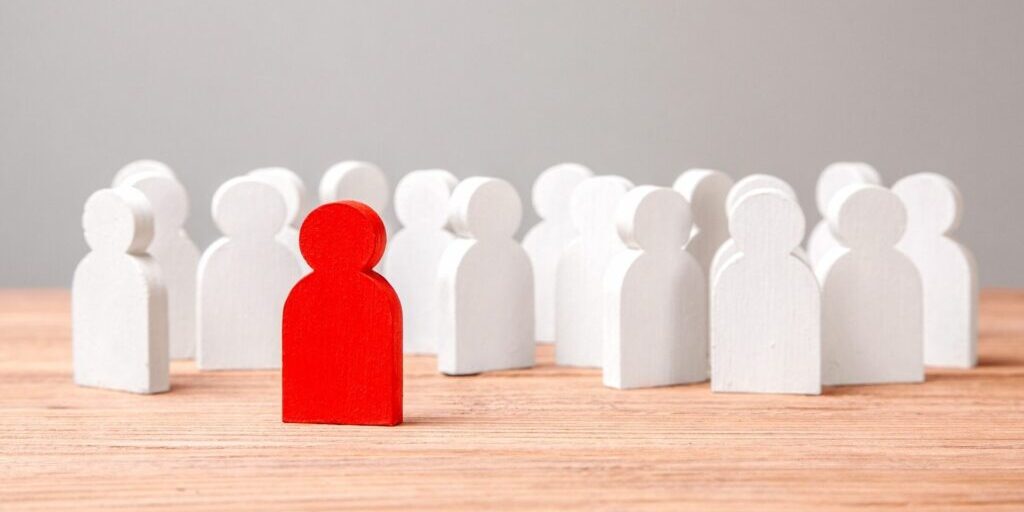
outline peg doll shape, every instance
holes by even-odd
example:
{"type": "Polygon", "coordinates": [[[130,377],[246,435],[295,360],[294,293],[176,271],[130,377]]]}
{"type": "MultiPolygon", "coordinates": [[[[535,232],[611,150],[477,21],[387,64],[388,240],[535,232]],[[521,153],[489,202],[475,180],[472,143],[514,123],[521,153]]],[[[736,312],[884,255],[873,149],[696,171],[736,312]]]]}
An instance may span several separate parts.
{"type": "Polygon", "coordinates": [[[663,386],[703,381],[708,379],[708,323],[706,282],[700,264],[684,247],[689,240],[692,224],[689,205],[680,193],[670,188],[643,186],[629,190],[618,206],[615,215],[619,235],[628,248],[611,259],[604,280],[605,329],[603,363],[603,381],[606,386],[623,389],[663,386]]]}
{"type": "Polygon", "coordinates": [[[505,180],[474,176],[463,181],[454,189],[449,205],[449,220],[458,238],[449,245],[442,257],[439,267],[442,295],[441,336],[438,355],[438,370],[449,375],[463,375],[495,370],[531,367],[534,363],[534,330],[533,277],[529,259],[522,247],[512,238],[521,221],[522,205],[514,188],[505,180]]]}
{"type": "Polygon", "coordinates": [[[831,385],[919,382],[924,380],[923,355],[922,284],[919,272],[909,258],[895,247],[903,235],[907,224],[906,208],[893,192],[875,185],[854,185],[841,189],[830,202],[828,217],[833,233],[842,245],[826,254],[815,269],[822,287],[822,384],[831,385]]]}
{"type": "Polygon", "coordinates": [[[829,227],[826,215],[829,202],[839,190],[847,186],[859,184],[868,184],[881,185],[881,180],[879,174],[873,167],[866,163],[860,162],[836,162],[828,166],[822,171],[816,186],[816,204],[822,218],[814,228],[808,238],[807,245],[807,251],[810,263],[814,265],[828,252],[835,247],[839,246],[829,227]]]}
{"type": "Polygon", "coordinates": [[[286,222],[287,212],[285,202],[277,188],[259,178],[244,176],[228,180],[214,193],[212,209],[214,221],[224,236],[209,246],[200,259],[198,271],[197,320],[198,327],[197,364],[201,370],[281,368],[281,312],[288,292],[301,275],[301,269],[291,250],[275,237],[286,222]]]}
{"type": "Polygon", "coordinates": [[[408,174],[400,180],[396,188],[394,201],[396,214],[403,227],[390,240],[384,273],[400,297],[405,314],[404,325],[404,351],[411,354],[436,354],[440,332],[440,284],[438,277],[440,259],[448,245],[456,238],[448,228],[447,208],[452,191],[459,181],[446,170],[418,170],[408,174]]]}
{"type": "Polygon", "coordinates": [[[619,202],[634,185],[620,176],[600,176],[587,179],[576,187],[570,201],[570,213],[578,234],[563,252],[557,268],[556,295],[556,363],[564,366],[603,367],[604,319],[607,309],[602,303],[604,298],[603,279],[609,263],[615,255],[626,249],[616,230],[614,215],[619,202]]]}
{"type": "Polygon", "coordinates": [[[970,251],[951,236],[960,223],[963,208],[961,196],[955,184],[945,177],[934,173],[921,173],[902,178],[891,189],[903,202],[907,210],[907,230],[897,247],[913,261],[922,277],[924,332],[924,362],[926,366],[969,368],[977,364],[977,319],[978,281],[975,260],[970,251]]]}
{"type": "Polygon", "coordinates": [[[277,188],[285,202],[286,210],[286,223],[276,236],[278,240],[292,250],[305,275],[311,270],[302,256],[299,249],[299,233],[297,228],[301,223],[308,208],[308,196],[305,185],[299,176],[294,172],[288,169],[280,167],[258,168],[247,175],[263,180],[277,188]]]}
{"type": "Polygon", "coordinates": [[[300,247],[313,271],[297,283],[288,296],[283,315],[282,417],[285,422],[323,423],[365,425],[395,425],[401,423],[403,392],[402,309],[398,297],[386,279],[373,270],[385,250],[386,236],[382,220],[371,207],[356,201],[340,201],[322,205],[308,215],[301,228],[300,247]]]}
{"type": "Polygon", "coordinates": [[[578,234],[570,216],[569,200],[576,186],[594,175],[589,168],[575,163],[563,163],[551,167],[541,173],[533,184],[532,197],[534,208],[541,220],[526,233],[522,244],[532,262],[534,273],[536,335],[539,342],[552,343],[555,338],[556,285],[558,260],[565,248],[578,234]]]}
{"type": "Polygon", "coordinates": [[[104,388],[145,394],[163,392],[169,390],[169,353],[167,323],[167,299],[157,264],[146,252],[154,233],[152,212],[143,192],[127,187],[96,191],[86,201],[82,222],[86,241],[91,250],[76,267],[72,285],[72,342],[74,382],[81,386],[104,388]]]}
{"type": "Polygon", "coordinates": [[[154,237],[148,251],[159,267],[167,296],[170,355],[171,359],[191,359],[195,357],[196,335],[196,277],[200,252],[183,227],[188,215],[189,203],[187,192],[178,180],[164,173],[151,171],[135,173],[123,179],[123,185],[137,189],[145,195],[153,212],[154,237]]]}
{"type": "Polygon", "coordinates": [[[738,250],[722,267],[711,293],[711,389],[716,392],[821,394],[821,297],[815,276],[805,262],[792,253],[804,236],[805,219],[795,200],[780,190],[755,189],[736,201],[730,216],[730,232],[738,250]]]}
{"type": "Polygon", "coordinates": [[[729,238],[726,199],[734,183],[731,177],[720,171],[705,169],[690,169],[681,174],[674,182],[673,188],[682,194],[691,206],[694,227],[686,248],[699,262],[705,275],[710,272],[712,261],[718,249],[729,238]]]}

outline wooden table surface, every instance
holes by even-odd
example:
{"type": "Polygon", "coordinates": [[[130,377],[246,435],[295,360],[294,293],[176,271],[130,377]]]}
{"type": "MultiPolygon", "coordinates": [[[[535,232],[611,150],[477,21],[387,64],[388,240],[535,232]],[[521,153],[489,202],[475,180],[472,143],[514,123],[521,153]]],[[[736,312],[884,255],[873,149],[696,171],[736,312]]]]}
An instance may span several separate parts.
{"type": "Polygon", "coordinates": [[[551,347],[540,347],[538,368],[455,378],[438,375],[433,357],[407,357],[405,371],[406,423],[398,428],[281,424],[279,372],[197,372],[191,361],[172,364],[172,392],[150,397],[76,387],[71,383],[68,296],[66,291],[0,291],[0,508],[26,510],[174,508],[264,510],[414,508],[477,510],[503,508],[587,509],[808,510],[845,509],[1024,510],[1024,292],[987,291],[982,298],[980,366],[972,371],[931,370],[926,384],[831,388],[819,397],[710,394],[707,384],[624,392],[603,388],[598,371],[553,367],[551,347]]]}

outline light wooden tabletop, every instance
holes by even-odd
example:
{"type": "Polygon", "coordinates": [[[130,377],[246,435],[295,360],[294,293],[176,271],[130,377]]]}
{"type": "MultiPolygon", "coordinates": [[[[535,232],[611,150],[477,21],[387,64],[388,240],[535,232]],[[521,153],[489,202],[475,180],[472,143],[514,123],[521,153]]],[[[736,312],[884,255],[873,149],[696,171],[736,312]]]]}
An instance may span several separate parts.
{"type": "Polygon", "coordinates": [[[170,394],[144,396],[75,387],[71,382],[68,296],[65,291],[0,291],[0,508],[50,510],[102,508],[170,508],[263,510],[407,508],[456,509],[538,508],[565,509],[825,510],[842,508],[960,510],[1024,510],[1024,292],[990,291],[982,296],[980,367],[971,371],[929,371],[926,384],[833,388],[818,397],[710,394],[707,384],[625,392],[603,388],[598,371],[554,367],[550,347],[540,347],[538,369],[453,378],[438,375],[433,357],[406,358],[406,424],[396,428],[281,424],[278,372],[197,372],[191,362],[175,362],[170,394]]]}

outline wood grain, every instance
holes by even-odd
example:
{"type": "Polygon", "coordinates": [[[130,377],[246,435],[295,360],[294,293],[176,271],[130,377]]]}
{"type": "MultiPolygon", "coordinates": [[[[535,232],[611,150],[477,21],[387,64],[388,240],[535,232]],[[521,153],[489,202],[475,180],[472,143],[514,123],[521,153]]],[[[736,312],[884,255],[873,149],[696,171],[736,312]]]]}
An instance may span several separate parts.
{"type": "Polygon", "coordinates": [[[257,510],[418,508],[439,510],[517,508],[573,509],[822,510],[850,508],[936,510],[1024,510],[1024,292],[990,291],[982,295],[980,361],[978,369],[929,371],[926,384],[833,388],[818,397],[710,394],[706,384],[623,392],[602,387],[598,371],[554,367],[550,345],[539,348],[537,369],[455,378],[437,375],[433,357],[406,357],[406,423],[398,428],[281,424],[279,372],[197,372],[190,362],[173,362],[171,393],[145,396],[75,387],[71,382],[68,297],[65,291],[0,291],[0,509],[30,510],[176,508],[257,510]]]}

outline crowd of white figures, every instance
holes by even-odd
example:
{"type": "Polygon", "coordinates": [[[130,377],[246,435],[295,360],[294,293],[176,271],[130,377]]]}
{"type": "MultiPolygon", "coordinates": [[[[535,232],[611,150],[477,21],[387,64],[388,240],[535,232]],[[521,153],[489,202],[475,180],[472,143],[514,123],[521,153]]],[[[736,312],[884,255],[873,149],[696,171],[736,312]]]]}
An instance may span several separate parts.
{"type": "MultiPolygon", "coordinates": [[[[625,389],[711,381],[712,391],[819,394],[823,385],[921,382],[926,365],[967,368],[977,364],[977,276],[972,254],[950,236],[962,217],[962,198],[952,181],[933,173],[912,174],[886,189],[874,167],[862,162],[838,162],[824,169],[817,184],[817,207],[823,218],[811,233],[804,250],[805,217],[791,186],[778,177],[756,173],[737,181],[721,171],[698,169],[684,171],[671,187],[636,185],[621,176],[596,176],[581,164],[565,163],[544,170],[534,183],[531,200],[541,221],[516,242],[523,206],[515,188],[503,180],[479,176],[460,181],[445,170],[416,170],[402,177],[394,191],[394,210],[401,227],[392,234],[378,270],[389,280],[402,301],[405,353],[436,354],[441,373],[459,375],[533,366],[536,342],[553,343],[558,365],[602,368],[605,385],[625,389]]],[[[201,254],[182,227],[190,207],[186,190],[169,166],[150,160],[131,163],[116,174],[112,187],[95,192],[85,204],[83,225],[90,252],[76,269],[73,286],[74,371],[78,384],[147,393],[168,390],[169,359],[195,359],[200,370],[280,368],[282,307],[291,288],[309,269],[298,251],[298,229],[312,202],[300,177],[284,167],[259,169],[225,182],[212,197],[212,218],[224,235],[201,254]]],[[[328,168],[319,185],[320,203],[357,199],[380,213],[387,208],[392,191],[382,170],[369,162],[345,161],[328,168]]]]}

